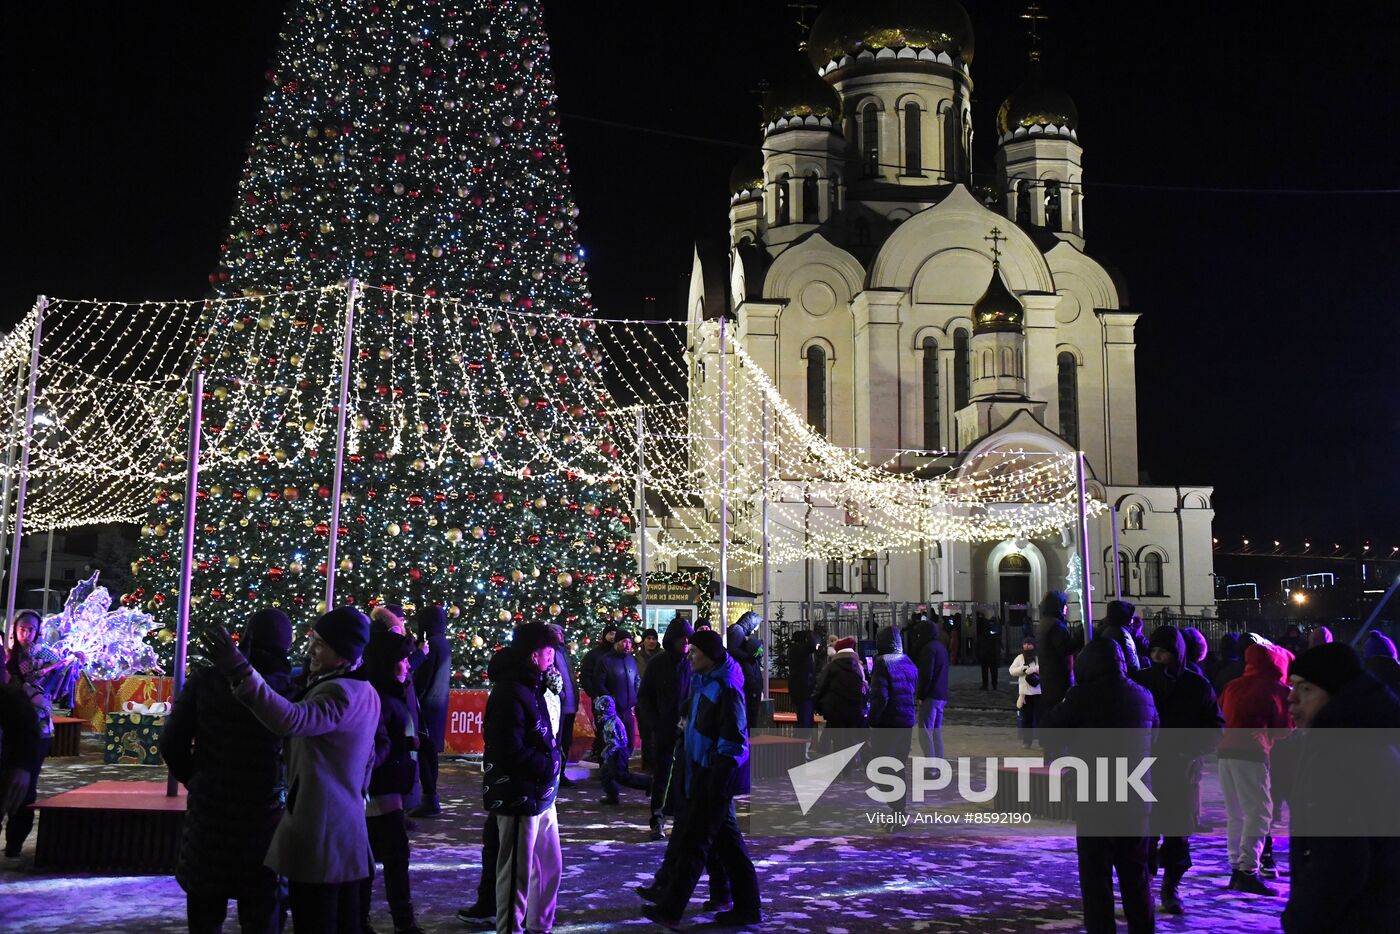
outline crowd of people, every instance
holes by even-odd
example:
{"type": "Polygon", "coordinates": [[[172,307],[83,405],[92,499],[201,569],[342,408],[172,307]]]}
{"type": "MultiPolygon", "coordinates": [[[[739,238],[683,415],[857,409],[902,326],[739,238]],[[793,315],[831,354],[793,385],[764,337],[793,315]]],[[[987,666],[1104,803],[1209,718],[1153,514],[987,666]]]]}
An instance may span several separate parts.
{"type": "MultiPolygon", "coordinates": [[[[1249,897],[1279,896],[1271,830],[1288,808],[1290,880],[1280,920],[1288,933],[1400,930],[1400,748],[1400,658],[1391,639],[1369,632],[1361,655],[1320,627],[1288,648],[1252,633],[1226,635],[1212,652],[1199,632],[1161,625],[1147,637],[1131,603],[1114,600],[1088,643],[1068,624],[1066,595],[1052,592],[1043,600],[1039,631],[1025,636],[1008,672],[1016,681],[1020,740],[1052,754],[1088,752],[1088,738],[1108,729],[1114,756],[1153,757],[1150,804],[1094,795],[1076,807],[1078,866],[1086,931],[1115,931],[1114,876],[1130,933],[1152,931],[1156,910],[1178,915],[1190,909],[1182,892],[1200,822],[1203,764],[1214,753],[1227,822],[1228,889],[1249,897]]],[[[280,932],[289,912],[297,934],[369,931],[377,866],[395,933],[419,932],[410,883],[410,828],[443,812],[437,790],[438,755],[444,747],[451,660],[443,609],[423,607],[409,625],[400,607],[342,607],[320,616],[308,634],[304,664],[293,666],[293,623],[276,608],[255,612],[235,638],[217,624],[198,628],[209,667],[194,667],[168,718],[159,746],[165,763],[190,794],[177,873],[192,933],[220,931],[232,900],[243,932],[280,932]]],[[[490,661],[484,722],[482,863],[475,903],[457,913],[467,926],[506,933],[551,931],[563,872],[556,799],[571,758],[578,705],[588,698],[604,804],[619,804],[624,788],[644,793],[652,839],[667,843],[651,884],[636,887],[644,916],[670,928],[679,924],[703,874],[716,924],[753,925],[763,920],[758,878],[739,827],[734,799],[749,792],[749,728],[764,716],[759,619],[747,613],[724,634],[677,617],[663,635],[607,627],[573,670],[560,626],[524,621],[490,661]]],[[[880,628],[868,664],[855,642],[799,629],[787,642],[788,685],[800,736],[814,741],[813,756],[873,736],[877,754],[906,758],[917,739],[924,755],[941,757],[951,658],[947,635],[933,618],[921,613],[904,628],[880,628]]],[[[52,732],[51,711],[77,663],[42,645],[36,613],[16,616],[12,651],[0,650],[0,817],[6,818],[5,854],[16,855],[31,829],[35,787],[52,732]]]]}

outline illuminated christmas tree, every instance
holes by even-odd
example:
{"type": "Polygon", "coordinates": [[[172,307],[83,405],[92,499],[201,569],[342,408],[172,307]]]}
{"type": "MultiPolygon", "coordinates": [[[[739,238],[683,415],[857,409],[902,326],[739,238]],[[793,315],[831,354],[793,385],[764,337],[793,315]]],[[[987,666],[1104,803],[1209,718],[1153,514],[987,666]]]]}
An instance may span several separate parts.
{"type": "MultiPolygon", "coordinates": [[[[200,482],[194,599],[196,616],[215,614],[232,629],[257,607],[277,604],[304,626],[323,608],[328,537],[338,533],[336,603],[441,604],[449,608],[456,686],[481,683],[487,657],[520,618],[558,621],[577,644],[626,610],[634,571],[627,499],[617,481],[600,364],[587,324],[574,319],[590,311],[539,3],[434,0],[295,0],[288,15],[213,284],[218,299],[204,305],[205,437],[214,455],[200,482]],[[340,529],[329,528],[345,291],[323,289],[353,277],[365,288],[357,304],[340,529]]],[[[143,535],[137,588],[126,598],[173,626],[179,568],[180,491],[162,490],[143,535]]]]}

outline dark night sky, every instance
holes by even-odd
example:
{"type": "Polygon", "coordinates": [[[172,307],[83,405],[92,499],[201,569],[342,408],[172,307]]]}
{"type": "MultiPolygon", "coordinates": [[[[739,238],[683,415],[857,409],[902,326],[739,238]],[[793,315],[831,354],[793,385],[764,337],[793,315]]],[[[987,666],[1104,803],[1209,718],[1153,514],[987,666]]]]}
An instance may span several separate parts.
{"type": "MultiPolygon", "coordinates": [[[[1049,3],[1046,66],[1077,100],[1085,155],[1088,250],[1126,275],[1130,305],[1138,313],[1141,462],[1153,481],[1215,484],[1218,537],[1350,539],[1356,513],[1362,537],[1400,545],[1400,407],[1397,403],[1396,257],[1400,255],[1400,195],[1237,194],[1210,188],[1400,189],[1392,48],[1400,17],[1392,4],[1307,5],[1306,13],[1264,2],[1049,3]]],[[[282,3],[257,0],[123,4],[54,0],[8,8],[7,92],[4,96],[7,260],[0,284],[0,325],[9,326],[40,292],[66,297],[187,298],[205,293],[281,19],[282,3]]],[[[687,4],[610,0],[545,0],[572,175],[594,292],[604,313],[635,315],[648,295],[661,297],[659,312],[680,315],[676,279],[687,271],[692,241],[725,236],[728,173],[744,143],[757,143],[756,84],[795,35],[782,0],[708,0],[687,4]]],[[[975,119],[978,167],[991,169],[994,110],[1023,75],[1026,45],[1019,1],[966,0],[977,32],[975,119]]]]}

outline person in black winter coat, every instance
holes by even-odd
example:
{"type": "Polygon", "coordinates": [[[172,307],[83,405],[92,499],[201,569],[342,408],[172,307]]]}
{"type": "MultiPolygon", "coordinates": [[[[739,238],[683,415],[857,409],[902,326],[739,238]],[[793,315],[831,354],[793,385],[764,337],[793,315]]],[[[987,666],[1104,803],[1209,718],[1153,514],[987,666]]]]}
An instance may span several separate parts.
{"type": "Polygon", "coordinates": [[[689,695],[691,671],[686,655],[693,632],[687,620],[677,617],[667,627],[662,642],[662,653],[648,663],[638,694],[638,712],[653,731],[652,744],[654,759],[652,773],[650,825],[653,839],[662,839],[665,835],[664,823],[666,815],[674,815],[674,796],[668,793],[673,781],[672,769],[676,743],[681,734],[679,723],[684,702],[689,695]]]}
{"type": "MultiPolygon", "coordinates": [[[[916,716],[919,673],[913,661],[903,653],[900,632],[892,627],[884,627],[878,631],[876,639],[877,652],[870,678],[870,697],[869,724],[874,731],[872,738],[878,754],[906,761],[909,756],[916,716]]],[[[894,803],[894,812],[903,814],[907,804],[907,783],[906,794],[894,803]]],[[[899,825],[891,823],[883,826],[894,829],[899,825]]]]}
{"type": "Polygon", "coordinates": [[[788,689],[796,717],[796,728],[798,738],[809,738],[814,724],[812,695],[815,687],[817,667],[817,654],[822,648],[820,638],[807,629],[795,631],[788,645],[788,689]]]}
{"type": "Polygon", "coordinates": [[[821,738],[821,746],[824,751],[843,748],[860,739],[867,723],[869,688],[863,663],[856,653],[854,637],[845,637],[834,643],[835,652],[819,674],[813,696],[815,706],[827,723],[821,738]]]}
{"type": "MultiPolygon", "coordinates": [[[[464,923],[483,928],[494,928],[496,911],[496,868],[499,852],[499,840],[498,825],[495,815],[488,809],[482,831],[481,872],[479,878],[476,900],[471,906],[458,910],[457,918],[464,923]]],[[[487,663],[487,682],[491,685],[510,678],[510,673],[518,664],[515,654],[502,649],[493,653],[487,663]]],[[[562,641],[562,633],[556,633],[557,637],[562,641]]],[[[561,783],[563,766],[561,762],[561,783]]]]}
{"type": "Polygon", "coordinates": [[[1204,757],[1213,751],[1221,736],[1224,721],[1212,686],[1200,675],[1185,668],[1185,643],[1180,631],[1171,625],[1156,628],[1149,642],[1150,667],[1132,674],[1133,679],[1151,693],[1163,728],[1154,747],[1154,787],[1158,802],[1154,805],[1150,862],[1154,875],[1158,865],[1165,871],[1160,894],[1163,910],[1177,915],[1184,910],[1177,891],[1182,877],[1192,864],[1189,837],[1198,830],[1201,774],[1204,757]]]}
{"type": "MultiPolygon", "coordinates": [[[[159,743],[162,757],[170,772],[189,790],[176,878],[186,893],[188,925],[192,934],[221,930],[230,898],[236,902],[243,932],[276,932],[280,916],[277,875],[263,863],[282,815],[285,786],[281,740],[258,721],[251,711],[234,697],[227,680],[216,669],[203,667],[193,670],[165,723],[159,743]]],[[[294,634],[290,620],[277,609],[264,609],[251,616],[245,625],[237,648],[270,687],[285,697],[292,692],[288,654],[294,634]]]]}
{"type": "Polygon", "coordinates": [[[430,817],[441,812],[438,790],[438,759],[445,745],[452,664],[451,645],[446,635],[447,615],[443,607],[432,605],[419,609],[415,619],[420,639],[427,645],[426,655],[412,672],[413,686],[417,701],[420,733],[425,736],[419,747],[418,765],[422,794],[421,803],[409,813],[414,817],[430,817]]]}
{"type": "Polygon", "coordinates": [[[1147,665],[1146,660],[1138,657],[1136,644],[1130,632],[1131,622],[1135,609],[1134,604],[1120,599],[1108,602],[1104,622],[1095,628],[1094,638],[1102,638],[1114,641],[1119,647],[1125,662],[1125,669],[1130,674],[1147,665]]]}
{"type": "Polygon", "coordinates": [[[596,670],[596,691],[589,694],[593,698],[608,696],[613,698],[617,715],[626,729],[628,738],[628,757],[638,746],[637,726],[635,712],[641,677],[640,670],[632,653],[633,644],[630,633],[619,629],[611,652],[604,654],[598,662],[596,670]]]}
{"type": "Polygon", "coordinates": [[[727,651],[739,665],[744,677],[744,690],[749,729],[764,726],[761,722],[763,686],[763,661],[764,645],[759,633],[763,618],[755,612],[750,611],[743,614],[727,631],[727,651]]]}
{"type": "MultiPolygon", "coordinates": [[[[1101,755],[1135,764],[1150,756],[1159,721],[1151,693],[1125,677],[1121,648],[1115,640],[1094,639],[1081,651],[1076,668],[1076,683],[1042,721],[1042,740],[1051,755],[1074,755],[1088,762],[1101,755]]],[[[1076,798],[1078,867],[1086,933],[1110,934],[1116,930],[1113,897],[1113,878],[1116,871],[1125,916],[1130,934],[1151,934],[1155,924],[1150,888],[1149,857],[1149,825],[1151,805],[1129,794],[1127,801],[1115,801],[1112,793],[1100,804],[1096,787],[1076,798]]],[[[1150,771],[1143,781],[1156,794],[1150,771]]],[[[1096,780],[1092,768],[1088,777],[1091,783],[1096,780]]]]}
{"type": "MultiPolygon", "coordinates": [[[[404,804],[418,782],[419,729],[410,709],[409,659],[415,648],[412,638],[391,630],[372,633],[364,655],[363,673],[380,697],[380,724],[388,739],[387,755],[371,772],[365,820],[374,861],[384,866],[385,893],[396,934],[422,934],[416,924],[409,879],[410,852],[404,804]]],[[[366,877],[360,889],[364,930],[371,930],[369,919],[373,887],[373,880],[366,877]]]]}
{"type": "Polygon", "coordinates": [[[544,623],[526,623],[517,627],[509,647],[501,651],[510,653],[488,697],[484,721],[483,792],[485,807],[496,819],[500,847],[496,864],[496,912],[498,932],[552,930],[562,864],[555,804],[562,765],[555,726],[551,723],[546,697],[545,671],[553,666],[558,636],[544,623]]]}
{"type": "Polygon", "coordinates": [[[990,681],[990,689],[996,690],[1002,651],[1000,626],[995,618],[978,614],[976,628],[976,654],[981,668],[982,690],[988,690],[990,681]]]}
{"type": "Polygon", "coordinates": [[[1281,920],[1285,934],[1346,934],[1365,931],[1396,931],[1400,923],[1400,801],[1394,791],[1400,784],[1400,699],[1364,669],[1354,650],[1343,642],[1316,646],[1294,660],[1289,673],[1289,707],[1301,735],[1290,797],[1290,895],[1281,920]]]}
{"type": "MultiPolygon", "coordinates": [[[[566,766],[570,760],[575,720],[578,704],[578,692],[570,667],[570,662],[563,629],[556,624],[551,624],[551,628],[559,639],[555,649],[555,668],[559,673],[562,683],[560,694],[560,718],[559,741],[560,750],[566,766]]],[[[566,775],[561,778],[561,784],[567,787],[574,783],[566,775]]]]}
{"type": "MultiPolygon", "coordinates": [[[[603,629],[598,638],[587,650],[580,661],[578,677],[576,683],[579,689],[587,694],[590,699],[605,693],[599,682],[599,668],[604,657],[612,651],[619,627],[610,623],[603,629]]],[[[587,757],[594,761],[598,761],[601,754],[601,737],[595,728],[592,749],[587,757]]]]}
{"type": "Polygon", "coordinates": [[[43,747],[39,712],[31,702],[29,696],[11,676],[7,666],[8,656],[4,641],[0,638],[0,820],[8,821],[27,805],[26,800],[42,763],[43,747]]]}
{"type": "Polygon", "coordinates": [[[1069,633],[1066,618],[1068,597],[1064,592],[1050,591],[1044,598],[1041,605],[1042,621],[1038,635],[1037,654],[1039,660],[1042,692],[1041,706],[1043,710],[1050,710],[1063,699],[1073,681],[1074,654],[1081,646],[1081,642],[1069,633]]]}
{"type": "Polygon", "coordinates": [[[944,758],[944,747],[942,729],[944,714],[948,699],[948,680],[950,660],[944,637],[932,621],[925,620],[920,627],[920,649],[910,653],[915,662],[919,677],[916,695],[918,703],[917,720],[925,756],[944,758]]]}

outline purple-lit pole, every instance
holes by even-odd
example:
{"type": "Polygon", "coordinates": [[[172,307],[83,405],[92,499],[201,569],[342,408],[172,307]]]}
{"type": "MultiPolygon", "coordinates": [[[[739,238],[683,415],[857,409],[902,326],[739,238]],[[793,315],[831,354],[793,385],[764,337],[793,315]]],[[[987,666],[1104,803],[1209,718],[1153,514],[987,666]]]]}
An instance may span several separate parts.
{"type": "MultiPolygon", "coordinates": [[[[179,590],[176,651],[173,675],[173,698],[179,698],[185,685],[194,557],[194,543],[202,427],[202,410],[204,373],[197,370],[192,374],[190,393],[190,418],[187,453],[188,459],[180,585],[179,590]]],[[[178,793],[178,782],[173,773],[168,776],[166,795],[174,798],[178,793]]]]}
{"type": "Polygon", "coordinates": [[[728,569],[727,565],[728,547],[728,521],[727,517],[728,499],[728,459],[726,357],[725,338],[726,334],[725,319],[722,315],[719,320],[720,420],[720,510],[719,521],[720,531],[719,554],[719,618],[716,624],[726,648],[728,627],[728,569]]]}
{"type": "Polygon", "coordinates": [[[19,572],[20,548],[25,508],[40,354],[40,346],[47,301],[45,296],[39,295],[35,305],[35,319],[26,401],[25,427],[21,443],[21,455],[17,478],[17,493],[14,517],[13,546],[10,561],[5,622],[7,638],[16,609],[19,572]]]}
{"type": "Polygon", "coordinates": [[[346,429],[349,383],[351,371],[354,318],[354,309],[358,288],[357,280],[351,277],[347,284],[347,295],[343,341],[343,356],[339,396],[336,449],[334,465],[327,564],[326,605],[327,611],[333,608],[337,564],[338,534],[343,466],[346,442],[346,429]]]}
{"type": "Polygon", "coordinates": [[[1076,457],[1076,474],[1078,498],[1078,546],[1081,563],[1081,610],[1085,631],[1086,642],[1093,638],[1093,616],[1089,558],[1089,532],[1086,489],[1086,479],[1087,467],[1084,453],[1080,451],[1076,457]]]}

